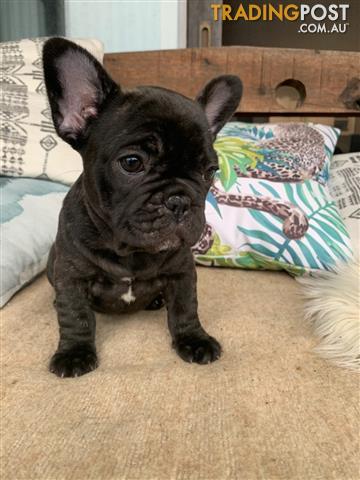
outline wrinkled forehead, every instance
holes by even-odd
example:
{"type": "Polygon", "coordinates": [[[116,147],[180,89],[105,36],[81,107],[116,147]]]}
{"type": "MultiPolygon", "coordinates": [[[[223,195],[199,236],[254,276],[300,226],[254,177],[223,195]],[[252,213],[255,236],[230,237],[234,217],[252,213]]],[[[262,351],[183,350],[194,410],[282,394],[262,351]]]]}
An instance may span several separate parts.
{"type": "Polygon", "coordinates": [[[176,92],[159,87],[138,87],[135,89],[125,93],[125,99],[133,106],[138,106],[141,110],[145,110],[150,114],[156,115],[159,111],[159,106],[163,115],[175,115],[190,119],[195,115],[198,121],[203,121],[206,123],[205,117],[202,109],[198,103],[176,92]]]}
{"type": "Polygon", "coordinates": [[[117,156],[121,150],[125,150],[134,146],[155,154],[154,161],[157,158],[166,164],[177,165],[187,168],[195,168],[199,165],[204,165],[217,160],[212,145],[213,139],[205,116],[201,107],[193,101],[175,93],[158,88],[148,87],[127,92],[112,103],[105,114],[105,118],[101,123],[100,128],[95,134],[104,154],[111,158],[117,156]]]}
{"type": "Polygon", "coordinates": [[[203,111],[199,105],[193,101],[176,93],[159,88],[153,87],[143,87],[127,93],[116,109],[117,124],[121,127],[121,135],[124,141],[126,141],[134,136],[139,138],[148,134],[155,133],[161,142],[169,144],[181,141],[199,143],[203,142],[207,143],[213,141],[206,118],[203,111]]]}

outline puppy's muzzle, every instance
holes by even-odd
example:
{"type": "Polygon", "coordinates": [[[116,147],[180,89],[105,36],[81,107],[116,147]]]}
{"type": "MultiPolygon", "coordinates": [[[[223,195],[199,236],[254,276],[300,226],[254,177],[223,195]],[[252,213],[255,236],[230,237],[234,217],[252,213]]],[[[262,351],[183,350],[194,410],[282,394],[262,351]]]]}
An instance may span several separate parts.
{"type": "Polygon", "coordinates": [[[188,197],[181,195],[172,195],[165,201],[165,205],[169,211],[170,210],[173,213],[175,217],[178,222],[182,219],[185,213],[189,210],[190,206],[190,200],[188,197]]]}

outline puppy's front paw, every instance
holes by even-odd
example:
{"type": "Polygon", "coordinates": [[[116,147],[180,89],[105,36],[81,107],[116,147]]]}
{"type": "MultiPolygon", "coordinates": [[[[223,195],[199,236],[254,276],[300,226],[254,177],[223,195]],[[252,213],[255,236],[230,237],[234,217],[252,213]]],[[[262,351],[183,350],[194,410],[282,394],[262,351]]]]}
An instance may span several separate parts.
{"type": "Polygon", "coordinates": [[[90,347],[78,346],[68,350],[59,351],[54,354],[50,362],[49,371],[60,377],[77,377],[85,374],[97,368],[98,364],[96,352],[90,347]]]}
{"type": "Polygon", "coordinates": [[[173,345],[180,357],[185,361],[190,363],[195,362],[201,364],[208,364],[218,359],[221,355],[221,346],[216,339],[206,334],[198,335],[200,334],[191,334],[189,335],[180,337],[173,342],[173,345]]]}

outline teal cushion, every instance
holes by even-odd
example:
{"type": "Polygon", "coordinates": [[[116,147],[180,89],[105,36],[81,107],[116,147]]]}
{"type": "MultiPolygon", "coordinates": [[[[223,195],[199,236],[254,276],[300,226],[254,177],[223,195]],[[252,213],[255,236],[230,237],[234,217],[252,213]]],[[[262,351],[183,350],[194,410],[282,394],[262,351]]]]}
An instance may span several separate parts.
{"type": "Polygon", "coordinates": [[[271,124],[253,124],[234,122],[227,124],[219,134],[215,144],[220,167],[207,198],[206,207],[207,226],[194,251],[196,261],[203,265],[226,266],[255,269],[284,269],[293,274],[302,274],[318,270],[332,270],[337,262],[346,261],[353,255],[348,233],[329,191],[328,184],[331,160],[340,131],[325,125],[297,123],[271,124]]]}
{"type": "Polygon", "coordinates": [[[69,188],[61,184],[43,180],[20,178],[0,177],[0,217],[1,239],[1,265],[0,306],[4,305],[19,289],[45,268],[49,250],[56,236],[58,216],[64,197],[69,188]]]}

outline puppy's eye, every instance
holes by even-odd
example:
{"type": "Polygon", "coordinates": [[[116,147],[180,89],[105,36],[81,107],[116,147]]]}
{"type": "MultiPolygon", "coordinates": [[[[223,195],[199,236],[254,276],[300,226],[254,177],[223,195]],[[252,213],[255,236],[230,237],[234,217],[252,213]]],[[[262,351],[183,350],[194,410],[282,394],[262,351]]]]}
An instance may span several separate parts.
{"type": "Polygon", "coordinates": [[[203,176],[204,180],[208,182],[213,180],[214,177],[219,167],[211,166],[205,172],[203,176]]]}
{"type": "Polygon", "coordinates": [[[144,165],[140,157],[139,157],[135,155],[130,155],[132,156],[127,156],[120,159],[120,163],[122,167],[126,172],[131,173],[138,173],[144,171],[144,165]]]}

